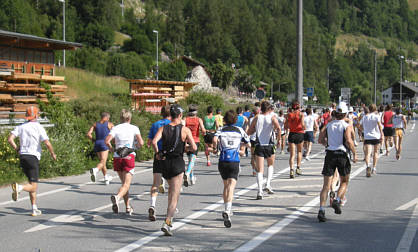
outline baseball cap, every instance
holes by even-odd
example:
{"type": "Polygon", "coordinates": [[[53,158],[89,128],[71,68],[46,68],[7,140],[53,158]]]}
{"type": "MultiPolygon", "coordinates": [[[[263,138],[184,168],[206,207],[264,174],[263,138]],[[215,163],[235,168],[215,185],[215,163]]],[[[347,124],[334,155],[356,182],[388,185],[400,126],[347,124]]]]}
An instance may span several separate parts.
{"type": "Polygon", "coordinates": [[[173,113],[178,115],[184,112],[184,111],[181,107],[181,106],[177,104],[172,104],[174,105],[171,105],[170,109],[170,113],[173,114],[173,113]]]}
{"type": "Polygon", "coordinates": [[[352,106],[349,107],[349,112],[354,112],[354,110],[352,106]]]}
{"type": "Polygon", "coordinates": [[[336,112],[339,113],[346,114],[348,111],[348,107],[346,103],[344,102],[340,102],[337,108],[336,107],[336,112]]]}
{"type": "Polygon", "coordinates": [[[34,106],[29,106],[26,110],[26,112],[25,119],[29,121],[37,118],[39,113],[39,111],[38,107],[34,106]]]}

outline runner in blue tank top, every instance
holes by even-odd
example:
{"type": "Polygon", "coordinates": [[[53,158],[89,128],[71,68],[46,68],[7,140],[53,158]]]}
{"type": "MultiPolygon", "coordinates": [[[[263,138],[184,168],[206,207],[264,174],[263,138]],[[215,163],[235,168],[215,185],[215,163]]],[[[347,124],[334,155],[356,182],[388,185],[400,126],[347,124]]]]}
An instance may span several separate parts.
{"type": "Polygon", "coordinates": [[[237,116],[237,120],[235,124],[233,125],[239,127],[243,129],[244,129],[245,132],[248,124],[248,118],[242,115],[243,111],[241,107],[237,107],[236,110],[237,116]]]}
{"type": "Polygon", "coordinates": [[[103,112],[101,115],[101,120],[95,123],[88,131],[87,136],[90,140],[94,141],[94,151],[97,155],[100,161],[95,168],[91,168],[90,171],[91,177],[91,181],[94,182],[97,180],[97,173],[101,170],[104,176],[104,180],[106,185],[110,184],[112,177],[107,175],[107,171],[106,164],[109,150],[105,143],[105,139],[114,125],[110,121],[109,123],[110,118],[110,114],[107,112],[103,112]],[[94,130],[95,134],[95,138],[94,140],[92,134],[94,130]]]}

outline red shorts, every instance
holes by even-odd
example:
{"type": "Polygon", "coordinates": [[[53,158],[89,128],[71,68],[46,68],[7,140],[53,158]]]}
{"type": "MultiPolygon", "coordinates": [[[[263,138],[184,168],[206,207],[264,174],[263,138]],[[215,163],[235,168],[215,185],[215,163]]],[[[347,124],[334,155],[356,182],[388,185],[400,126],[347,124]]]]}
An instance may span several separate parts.
{"type": "Polygon", "coordinates": [[[113,161],[114,171],[124,171],[129,172],[133,169],[135,168],[135,156],[134,154],[130,154],[124,158],[119,158],[115,157],[113,161]]]}

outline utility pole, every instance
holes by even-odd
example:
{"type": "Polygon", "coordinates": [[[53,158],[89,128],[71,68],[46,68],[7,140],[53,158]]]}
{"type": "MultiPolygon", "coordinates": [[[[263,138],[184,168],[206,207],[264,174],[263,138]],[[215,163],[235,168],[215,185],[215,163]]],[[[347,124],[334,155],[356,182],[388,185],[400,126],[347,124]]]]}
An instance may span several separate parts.
{"type": "Polygon", "coordinates": [[[123,18],[124,16],[124,0],[121,0],[121,9],[122,11],[121,12],[123,18]]]}
{"type": "Polygon", "coordinates": [[[374,104],[377,104],[377,94],[376,90],[377,86],[377,53],[375,49],[374,56],[374,104]]]}
{"type": "Polygon", "coordinates": [[[297,65],[297,80],[296,97],[297,101],[301,104],[302,104],[303,90],[303,0],[298,0],[298,14],[297,25],[298,43],[297,56],[298,60],[297,65]]]}
{"type": "MultiPolygon", "coordinates": [[[[58,0],[63,3],[63,39],[64,43],[66,41],[65,28],[65,0],[58,0]]],[[[65,69],[66,66],[66,52],[67,51],[63,50],[63,65],[65,69]]]]}
{"type": "Polygon", "coordinates": [[[402,109],[402,86],[403,76],[402,71],[403,71],[402,67],[404,56],[400,56],[400,105],[402,109]]]}
{"type": "Polygon", "coordinates": [[[159,69],[158,62],[158,56],[159,52],[158,49],[159,51],[158,42],[158,38],[159,32],[157,30],[153,30],[153,33],[156,33],[156,80],[158,80],[159,69]]]}

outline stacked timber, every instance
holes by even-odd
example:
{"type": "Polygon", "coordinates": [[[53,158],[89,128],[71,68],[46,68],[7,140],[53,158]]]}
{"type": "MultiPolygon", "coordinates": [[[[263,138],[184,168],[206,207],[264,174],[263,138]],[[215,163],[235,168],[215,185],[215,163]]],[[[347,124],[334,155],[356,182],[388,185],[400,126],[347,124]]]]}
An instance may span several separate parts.
{"type": "Polygon", "coordinates": [[[28,106],[38,106],[39,101],[48,103],[47,92],[51,92],[52,96],[56,97],[62,101],[67,101],[70,99],[64,95],[64,93],[68,86],[64,85],[64,76],[53,76],[36,74],[20,73],[16,73],[10,69],[6,71],[2,69],[0,72],[0,118],[8,118],[12,115],[16,118],[23,118],[24,114],[19,112],[24,112],[28,106]]]}

